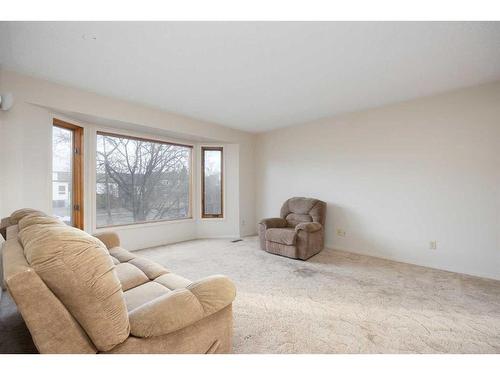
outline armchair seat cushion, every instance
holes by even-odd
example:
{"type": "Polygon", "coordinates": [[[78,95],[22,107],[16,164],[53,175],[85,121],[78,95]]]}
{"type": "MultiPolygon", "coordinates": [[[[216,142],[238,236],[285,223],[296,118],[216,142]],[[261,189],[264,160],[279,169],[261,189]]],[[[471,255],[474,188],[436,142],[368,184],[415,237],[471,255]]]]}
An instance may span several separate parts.
{"type": "Polygon", "coordinates": [[[294,245],[296,241],[296,233],[294,228],[271,228],[266,230],[265,236],[267,241],[278,243],[286,245],[294,245]]]}

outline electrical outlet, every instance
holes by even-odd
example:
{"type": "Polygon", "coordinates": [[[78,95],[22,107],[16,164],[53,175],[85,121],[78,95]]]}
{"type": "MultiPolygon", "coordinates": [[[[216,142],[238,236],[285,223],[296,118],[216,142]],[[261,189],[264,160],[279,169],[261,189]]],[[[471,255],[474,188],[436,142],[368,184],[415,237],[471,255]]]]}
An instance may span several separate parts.
{"type": "Polygon", "coordinates": [[[346,235],[346,234],[345,230],[341,229],[337,229],[337,235],[341,237],[345,237],[346,235]]]}
{"type": "Polygon", "coordinates": [[[434,250],[438,249],[437,248],[437,241],[435,240],[431,241],[429,243],[429,249],[434,250]]]}

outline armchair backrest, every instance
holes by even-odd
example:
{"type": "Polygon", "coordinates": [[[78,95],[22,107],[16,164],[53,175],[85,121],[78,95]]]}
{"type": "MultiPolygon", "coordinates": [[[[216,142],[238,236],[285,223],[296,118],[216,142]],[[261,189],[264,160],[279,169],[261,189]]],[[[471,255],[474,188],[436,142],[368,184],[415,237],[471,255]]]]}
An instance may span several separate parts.
{"type": "Polygon", "coordinates": [[[318,199],[301,197],[293,197],[284,202],[281,208],[280,216],[287,221],[289,226],[294,227],[299,223],[308,222],[316,222],[324,225],[326,209],[326,203],[318,199]]]}

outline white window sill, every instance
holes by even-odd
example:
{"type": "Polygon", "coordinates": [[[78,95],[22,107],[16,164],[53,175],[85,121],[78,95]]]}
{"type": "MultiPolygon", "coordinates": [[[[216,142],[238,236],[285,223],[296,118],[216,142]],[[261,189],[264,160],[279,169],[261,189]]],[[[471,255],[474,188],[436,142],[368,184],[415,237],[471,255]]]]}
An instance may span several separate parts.
{"type": "Polygon", "coordinates": [[[166,225],[171,225],[187,223],[193,223],[195,222],[194,218],[186,218],[188,219],[171,220],[167,220],[151,222],[140,223],[132,224],[117,225],[95,228],[94,232],[98,233],[99,232],[103,232],[113,230],[113,231],[120,230],[141,229],[139,228],[152,227],[166,225]]]}
{"type": "Polygon", "coordinates": [[[226,218],[199,218],[200,221],[204,221],[221,222],[226,221],[226,218]]]}

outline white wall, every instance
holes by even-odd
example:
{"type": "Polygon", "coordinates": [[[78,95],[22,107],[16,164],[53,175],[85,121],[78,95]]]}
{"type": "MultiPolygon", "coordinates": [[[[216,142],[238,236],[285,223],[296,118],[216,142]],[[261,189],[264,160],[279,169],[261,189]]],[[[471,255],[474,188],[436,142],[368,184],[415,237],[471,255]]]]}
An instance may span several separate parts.
{"type": "Polygon", "coordinates": [[[240,232],[240,236],[247,236],[256,234],[256,213],[255,190],[256,177],[255,160],[255,139],[251,142],[239,143],[239,193],[239,202],[240,232]]]}
{"type": "MultiPolygon", "coordinates": [[[[165,131],[180,135],[177,140],[204,138],[203,144],[216,144],[225,146],[225,218],[221,220],[201,220],[199,213],[199,175],[200,168],[199,141],[186,141],[195,145],[194,162],[194,219],[185,221],[157,223],[117,228],[124,245],[131,250],[201,237],[235,237],[245,234],[241,221],[255,223],[255,208],[247,209],[247,201],[254,202],[253,152],[255,135],[214,124],[107,97],[0,69],[0,92],[13,92],[15,99],[15,106],[7,112],[0,111],[0,217],[6,216],[19,207],[33,207],[47,212],[51,212],[51,143],[52,119],[55,115],[83,126],[85,130],[85,229],[90,232],[94,232],[92,199],[93,191],[93,138],[96,131],[103,127],[89,121],[82,122],[59,114],[75,113],[79,117],[104,119],[108,122],[134,124],[133,131],[139,133],[145,128],[150,133],[159,132],[157,137],[162,138],[165,131]],[[244,175],[239,173],[246,170],[244,175]]],[[[122,132],[130,133],[130,127],[122,132]]],[[[254,225],[250,225],[250,232],[254,230],[254,225]]]]}
{"type": "Polygon", "coordinates": [[[328,247],[469,274],[500,279],[500,82],[351,114],[304,125],[260,134],[257,141],[257,217],[277,216],[282,201],[292,196],[307,196],[319,198],[327,202],[326,243],[328,247]],[[429,250],[430,240],[437,240],[438,250],[429,250]],[[336,228],[346,230],[346,237],[336,236],[336,228]]]}
{"type": "MultiPolygon", "coordinates": [[[[199,218],[199,205],[195,210],[195,219],[191,221],[119,228],[125,247],[132,249],[206,236],[230,236],[254,234],[256,218],[278,215],[281,202],[293,195],[315,196],[328,202],[327,247],[335,248],[444,269],[500,279],[500,88],[500,82],[325,120],[301,126],[274,131],[255,136],[247,133],[33,78],[0,69],[0,92],[9,91],[15,94],[16,105],[8,112],[0,111],[0,215],[5,216],[19,207],[32,207],[51,212],[51,123],[54,112],[40,106],[56,109],[65,113],[75,113],[136,124],[151,131],[171,131],[191,137],[204,137],[225,146],[226,176],[226,216],[224,220],[204,221],[199,218]],[[438,240],[438,250],[428,250],[430,240],[438,240]],[[346,238],[335,235],[336,228],[345,229],[346,238]]],[[[195,195],[199,195],[199,176],[196,170],[195,195]]],[[[93,172],[86,163],[86,184],[93,172]]],[[[98,129],[96,124],[83,123],[89,129],[98,129]]],[[[87,184],[86,194],[91,194],[91,186],[87,184]]],[[[199,153],[194,163],[199,164],[199,153]]]]}

